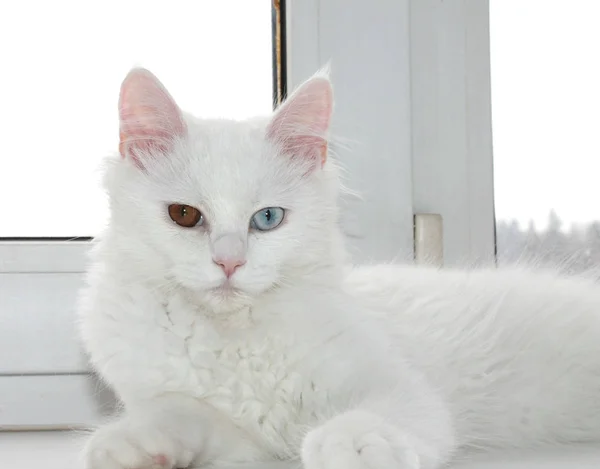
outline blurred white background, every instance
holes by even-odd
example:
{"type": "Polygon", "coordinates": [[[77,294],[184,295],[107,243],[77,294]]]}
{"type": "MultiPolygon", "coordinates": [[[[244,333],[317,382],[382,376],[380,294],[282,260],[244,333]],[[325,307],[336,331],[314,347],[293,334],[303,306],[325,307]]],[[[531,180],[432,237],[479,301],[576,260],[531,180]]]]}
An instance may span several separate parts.
{"type": "Polygon", "coordinates": [[[574,272],[593,269],[600,265],[600,186],[597,175],[600,168],[600,140],[597,135],[600,124],[600,27],[600,2],[592,0],[490,0],[492,104],[494,156],[497,257],[501,264],[530,260],[547,265],[559,265],[574,272]]]}
{"type": "Polygon", "coordinates": [[[491,63],[496,217],[500,220],[515,219],[525,227],[531,219],[539,229],[546,227],[550,210],[554,209],[567,226],[573,223],[586,223],[600,218],[600,185],[597,180],[600,167],[600,141],[598,134],[600,127],[600,27],[600,2],[592,0],[490,0],[491,63]]]}

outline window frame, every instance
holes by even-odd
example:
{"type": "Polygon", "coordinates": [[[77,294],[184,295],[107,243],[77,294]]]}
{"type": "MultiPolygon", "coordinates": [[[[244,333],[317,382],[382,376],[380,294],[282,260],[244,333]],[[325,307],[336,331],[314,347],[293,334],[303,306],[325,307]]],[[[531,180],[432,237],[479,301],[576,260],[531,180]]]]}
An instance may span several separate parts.
{"type": "MultiPolygon", "coordinates": [[[[489,39],[489,0],[445,2],[437,0],[397,0],[381,6],[390,12],[375,11],[367,20],[346,17],[345,32],[369,37],[374,30],[386,27],[400,39],[394,47],[377,42],[369,63],[379,65],[368,73],[386,84],[386,96],[400,105],[391,111],[384,103],[375,103],[388,111],[400,114],[395,131],[371,126],[375,140],[394,150],[395,159],[379,162],[381,174],[392,173],[396,179],[393,193],[376,192],[378,206],[391,221],[382,241],[369,235],[383,231],[379,226],[368,226],[359,234],[349,232],[349,243],[360,261],[379,261],[402,258],[410,259],[413,254],[413,214],[418,213],[440,214],[443,221],[444,262],[446,266],[495,262],[489,39]],[[395,17],[399,24],[389,24],[395,17]]],[[[349,50],[338,37],[338,12],[365,9],[362,0],[283,0],[273,8],[273,27],[280,25],[281,54],[274,48],[274,79],[283,84],[274,98],[275,102],[331,59],[334,86],[338,67],[345,72],[345,89],[366,89],[358,80],[366,76],[361,55],[371,54],[369,48],[361,51],[349,50]]],[[[57,375],[51,372],[24,377],[0,372],[0,402],[16,403],[9,414],[0,414],[0,429],[69,428],[95,424],[104,415],[91,393],[80,393],[91,381],[86,370],[76,369],[57,375]],[[70,407],[63,413],[52,399],[35,391],[45,386],[70,407]],[[34,388],[26,384],[34,377],[39,378],[34,388]]],[[[75,274],[84,277],[91,238],[12,238],[0,240],[0,282],[7,276],[21,276],[25,279],[41,275],[75,274]]],[[[348,120],[340,128],[350,133],[365,119],[360,109],[348,109],[348,120]]],[[[3,321],[10,321],[13,330],[28,326],[12,315],[10,303],[0,314],[3,321]]],[[[368,203],[351,210],[357,213],[359,222],[371,212],[368,203]]],[[[342,151],[350,165],[357,165],[360,155],[342,151]]],[[[361,147],[367,157],[383,147],[361,147]]],[[[53,305],[39,314],[52,314],[53,305]]]]}
{"type": "MultiPolygon", "coordinates": [[[[489,0],[441,2],[437,0],[399,0],[393,3],[379,5],[376,16],[354,22],[355,34],[373,33],[400,12],[409,24],[397,26],[404,30],[405,42],[378,54],[379,66],[398,85],[389,88],[388,97],[404,101],[408,104],[410,140],[399,148],[398,155],[410,154],[410,175],[412,214],[438,214],[442,217],[444,266],[494,265],[496,256],[491,107],[489,16],[489,0]],[[397,62],[396,68],[388,65],[392,59],[397,62]]],[[[339,12],[358,10],[364,3],[359,0],[311,0],[292,2],[288,0],[288,85],[291,90],[328,60],[332,61],[334,86],[337,69],[341,62],[352,60],[356,51],[345,48],[336,41],[339,12]]],[[[404,257],[388,242],[382,250],[377,248],[376,243],[356,243],[359,249],[357,259],[362,261],[398,259],[404,257]]],[[[381,208],[405,227],[396,233],[394,242],[407,248],[407,239],[413,237],[412,222],[387,202],[381,208]]],[[[395,145],[394,135],[381,133],[376,137],[387,139],[390,145],[395,145]]],[[[356,59],[356,76],[361,77],[361,61],[356,59]]],[[[383,172],[394,168],[380,162],[383,172]]],[[[353,119],[360,123],[360,112],[354,112],[353,119]]],[[[344,80],[352,80],[352,74],[346,74],[344,80]]],[[[360,215],[366,217],[367,207],[360,215]]]]}
{"type": "Polygon", "coordinates": [[[489,0],[474,2],[467,0],[452,2],[410,0],[411,28],[411,63],[413,143],[412,149],[414,205],[415,213],[434,213],[442,215],[444,238],[444,264],[450,266],[495,265],[496,255],[491,100],[489,19],[489,0]]]}

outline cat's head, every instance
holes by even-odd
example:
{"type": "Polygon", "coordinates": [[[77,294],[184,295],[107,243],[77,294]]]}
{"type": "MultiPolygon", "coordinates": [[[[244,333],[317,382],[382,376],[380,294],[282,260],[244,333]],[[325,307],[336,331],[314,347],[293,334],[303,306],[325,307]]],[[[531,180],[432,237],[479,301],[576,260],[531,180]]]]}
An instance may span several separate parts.
{"type": "Polygon", "coordinates": [[[260,295],[311,276],[335,263],[334,253],[337,236],[337,195],[339,185],[336,168],[327,158],[329,129],[333,103],[331,84],[326,74],[319,73],[300,86],[270,117],[242,121],[197,119],[183,114],[171,96],[154,75],[143,69],[133,69],[123,81],[120,96],[120,158],[112,161],[106,180],[111,203],[110,232],[150,279],[161,278],[192,291],[207,306],[218,312],[250,305],[260,295]]]}

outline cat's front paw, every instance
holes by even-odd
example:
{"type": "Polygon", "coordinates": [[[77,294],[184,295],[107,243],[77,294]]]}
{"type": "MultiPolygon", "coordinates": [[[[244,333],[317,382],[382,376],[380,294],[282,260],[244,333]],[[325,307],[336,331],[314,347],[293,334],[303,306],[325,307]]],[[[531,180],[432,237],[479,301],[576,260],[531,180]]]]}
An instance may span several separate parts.
{"type": "Polygon", "coordinates": [[[336,417],[308,433],[303,443],[301,457],[305,469],[420,469],[418,454],[406,435],[397,428],[385,423],[382,418],[366,412],[352,411],[336,417]]]}
{"type": "Polygon", "coordinates": [[[91,437],[84,449],[83,456],[85,469],[172,469],[178,467],[186,467],[191,464],[194,456],[190,451],[186,449],[167,432],[144,422],[138,423],[124,420],[99,428],[91,437]]]}

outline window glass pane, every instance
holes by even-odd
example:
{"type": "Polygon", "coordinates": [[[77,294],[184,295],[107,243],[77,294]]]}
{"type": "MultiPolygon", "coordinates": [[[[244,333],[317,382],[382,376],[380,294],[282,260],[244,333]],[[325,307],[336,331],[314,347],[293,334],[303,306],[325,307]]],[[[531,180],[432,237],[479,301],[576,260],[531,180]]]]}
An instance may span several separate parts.
{"type": "Polygon", "coordinates": [[[533,257],[543,264],[567,263],[571,270],[584,270],[594,264],[600,264],[600,187],[598,180],[600,145],[598,134],[600,126],[600,29],[597,22],[600,17],[600,3],[596,0],[490,0],[490,7],[495,189],[498,257],[500,264],[533,257]]]}
{"type": "Polygon", "coordinates": [[[120,82],[132,66],[141,65],[153,71],[169,89],[182,108],[199,116],[240,118],[270,112],[272,104],[271,0],[171,0],[165,1],[129,0],[82,1],[78,0],[3,1],[0,7],[0,34],[2,69],[0,76],[0,132],[3,146],[0,158],[0,237],[94,236],[105,225],[107,213],[106,199],[99,185],[101,158],[116,152],[118,143],[117,101],[120,82]]]}

